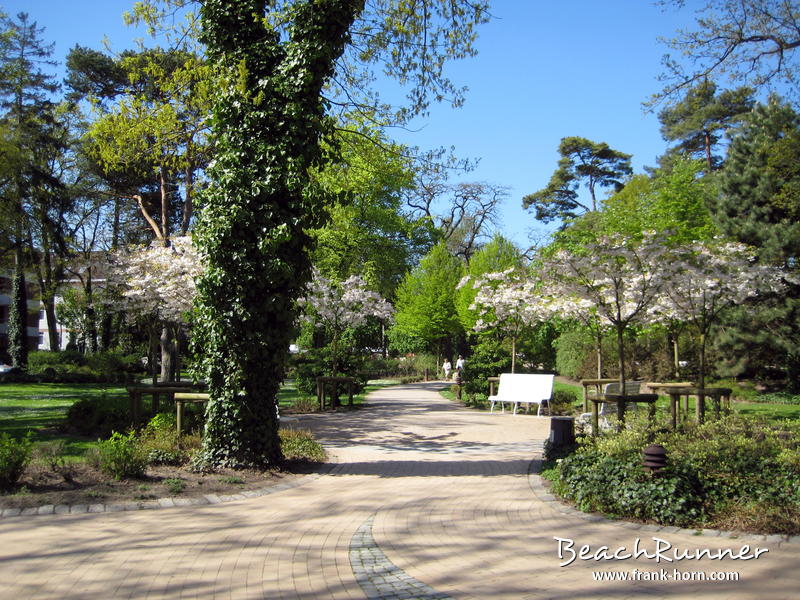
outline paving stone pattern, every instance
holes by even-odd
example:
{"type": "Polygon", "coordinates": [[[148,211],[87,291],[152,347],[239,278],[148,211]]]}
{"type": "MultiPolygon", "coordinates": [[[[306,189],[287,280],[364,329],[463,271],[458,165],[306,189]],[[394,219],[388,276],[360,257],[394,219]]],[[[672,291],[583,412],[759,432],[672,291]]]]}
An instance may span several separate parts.
{"type": "Polygon", "coordinates": [[[373,517],[369,517],[358,529],[351,540],[350,549],[350,561],[355,577],[369,600],[402,600],[406,599],[423,600],[454,600],[449,596],[439,592],[408,575],[392,563],[376,543],[372,534],[373,517]]]}
{"type": "Polygon", "coordinates": [[[694,531],[613,521],[575,511],[551,497],[534,470],[549,429],[549,418],[472,411],[445,400],[436,392],[440,384],[413,384],[383,389],[371,394],[367,408],[352,412],[313,415],[299,419],[296,426],[311,429],[334,457],[326,472],[301,480],[297,485],[268,489],[259,494],[206,497],[203,504],[191,504],[178,497],[142,506],[48,506],[0,518],[0,599],[106,600],[110,598],[312,600],[382,598],[452,598],[456,600],[596,599],[600,598],[797,599],[800,586],[800,542],[779,536],[739,536],[732,532],[694,531]],[[658,538],[680,549],[739,549],[743,544],[770,550],[757,560],[708,560],[659,563],[644,557],[626,560],[576,560],[565,566],[557,553],[557,537],[574,540],[575,548],[631,548],[637,540],[650,549],[658,538]],[[684,572],[736,572],[739,581],[655,580],[652,576],[662,568],[684,572]],[[600,572],[648,574],[635,580],[597,581],[600,572]]]}

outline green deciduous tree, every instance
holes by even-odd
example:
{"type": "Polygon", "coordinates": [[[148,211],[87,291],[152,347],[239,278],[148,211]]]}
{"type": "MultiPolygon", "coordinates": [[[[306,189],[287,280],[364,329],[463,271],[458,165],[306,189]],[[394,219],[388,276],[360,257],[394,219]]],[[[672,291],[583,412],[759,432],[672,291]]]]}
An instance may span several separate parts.
{"type": "Polygon", "coordinates": [[[427,350],[441,356],[443,352],[449,355],[453,352],[455,338],[463,334],[463,329],[454,305],[455,290],[463,274],[463,266],[460,260],[449,252],[444,242],[439,242],[411,273],[406,276],[397,291],[395,323],[389,334],[394,347],[402,351],[412,351],[427,350]]]}
{"type": "Polygon", "coordinates": [[[239,467],[275,465],[281,458],[275,411],[276,395],[281,382],[296,315],[295,299],[300,296],[311,272],[309,254],[312,244],[309,230],[321,225],[326,198],[309,177],[309,170],[326,164],[333,156],[322,149],[321,140],[332,135],[334,122],[327,110],[335,105],[323,99],[323,89],[348,78],[340,59],[350,47],[350,55],[367,62],[387,61],[386,71],[404,83],[411,81],[412,110],[417,112],[450,89],[442,75],[444,60],[473,51],[473,25],[485,19],[484,3],[428,0],[417,6],[389,0],[372,3],[367,11],[363,0],[299,0],[283,2],[260,0],[203,0],[200,11],[206,54],[215,74],[215,106],[211,122],[218,137],[215,160],[210,170],[211,181],[195,236],[208,268],[198,282],[199,302],[194,343],[201,357],[199,372],[208,382],[210,393],[202,457],[210,464],[239,467]]]}
{"type": "MultiPolygon", "coordinates": [[[[654,102],[673,96],[683,90],[705,80],[726,78],[757,88],[772,87],[779,83],[787,84],[797,92],[800,74],[795,56],[800,44],[800,15],[796,3],[789,0],[708,0],[697,12],[696,27],[678,30],[675,37],[665,42],[688,61],[666,55],[663,61],[666,71],[661,77],[666,83],[662,91],[653,98],[654,102]]],[[[661,0],[661,4],[685,8],[686,0],[661,0]]]]}
{"type": "Polygon", "coordinates": [[[535,209],[535,218],[544,222],[572,219],[584,212],[598,210],[597,192],[598,188],[610,187],[616,190],[622,189],[624,178],[632,173],[630,162],[631,156],[612,149],[604,142],[597,143],[581,137],[566,137],[561,140],[558,151],[561,157],[556,170],[545,188],[524,197],[522,202],[525,209],[535,209]],[[578,189],[583,184],[589,190],[590,202],[580,200],[578,189]]]}

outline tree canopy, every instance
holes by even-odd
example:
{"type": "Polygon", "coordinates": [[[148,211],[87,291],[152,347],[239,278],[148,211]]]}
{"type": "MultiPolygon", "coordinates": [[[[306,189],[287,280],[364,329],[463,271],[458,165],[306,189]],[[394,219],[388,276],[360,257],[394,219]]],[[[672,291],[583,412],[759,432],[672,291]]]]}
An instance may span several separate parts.
{"type": "Polygon", "coordinates": [[[623,187],[625,177],[633,173],[630,164],[631,155],[614,150],[604,142],[597,143],[581,137],[566,137],[561,140],[558,150],[561,157],[556,170],[545,188],[524,197],[522,203],[525,209],[535,209],[535,219],[548,222],[558,219],[563,221],[574,218],[584,212],[598,210],[597,188],[610,187],[617,191],[623,187]],[[581,200],[578,191],[581,184],[585,185],[590,195],[590,203],[581,200]]]}

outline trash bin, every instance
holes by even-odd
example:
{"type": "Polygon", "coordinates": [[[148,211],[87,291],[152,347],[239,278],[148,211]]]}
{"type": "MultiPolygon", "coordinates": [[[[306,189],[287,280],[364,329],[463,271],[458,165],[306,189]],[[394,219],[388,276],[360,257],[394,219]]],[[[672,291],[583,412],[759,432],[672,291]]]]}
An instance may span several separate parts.
{"type": "Polygon", "coordinates": [[[575,443],[574,417],[562,416],[551,417],[550,442],[551,447],[556,447],[567,446],[575,443]]]}

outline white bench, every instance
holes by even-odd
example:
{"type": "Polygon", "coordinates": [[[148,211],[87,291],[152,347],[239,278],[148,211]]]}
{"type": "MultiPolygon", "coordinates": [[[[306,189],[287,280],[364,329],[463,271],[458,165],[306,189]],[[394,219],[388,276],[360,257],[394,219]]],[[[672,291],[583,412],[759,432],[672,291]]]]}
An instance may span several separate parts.
{"type": "Polygon", "coordinates": [[[504,413],[506,403],[513,404],[513,414],[517,415],[518,405],[538,403],[537,415],[541,415],[543,406],[547,407],[552,395],[554,374],[518,374],[502,373],[500,379],[497,394],[489,396],[488,400],[491,402],[490,412],[493,412],[495,405],[499,403],[504,413]]]}

